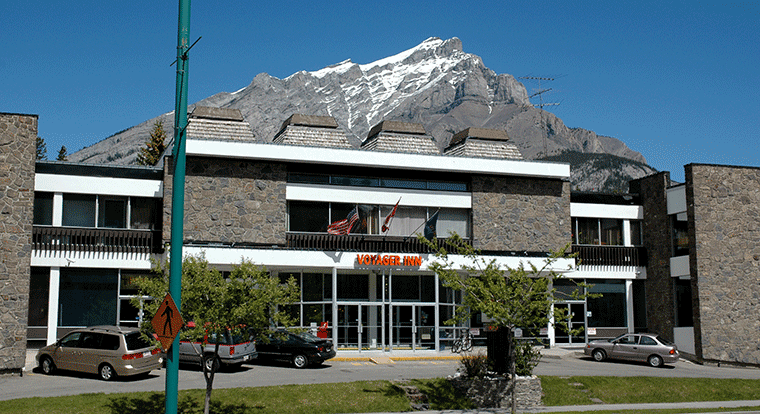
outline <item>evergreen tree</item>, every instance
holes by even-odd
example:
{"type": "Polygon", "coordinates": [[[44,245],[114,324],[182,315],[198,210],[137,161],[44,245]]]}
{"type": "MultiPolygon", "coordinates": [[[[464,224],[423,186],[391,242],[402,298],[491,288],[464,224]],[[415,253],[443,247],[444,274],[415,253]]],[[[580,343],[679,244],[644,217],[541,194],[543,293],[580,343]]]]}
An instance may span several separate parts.
{"type": "Polygon", "coordinates": [[[140,165],[151,166],[156,165],[165,149],[165,145],[166,133],[164,129],[162,121],[159,120],[155,122],[152,132],[150,134],[150,138],[140,150],[137,159],[137,163],[140,165]]]}
{"type": "Polygon", "coordinates": [[[42,160],[47,159],[46,148],[46,144],[43,138],[37,136],[36,141],[36,159],[38,160],[42,160]]]}
{"type": "Polygon", "coordinates": [[[67,161],[67,155],[68,157],[67,151],[65,146],[62,146],[60,150],[59,151],[57,159],[59,161],[67,161]]]}

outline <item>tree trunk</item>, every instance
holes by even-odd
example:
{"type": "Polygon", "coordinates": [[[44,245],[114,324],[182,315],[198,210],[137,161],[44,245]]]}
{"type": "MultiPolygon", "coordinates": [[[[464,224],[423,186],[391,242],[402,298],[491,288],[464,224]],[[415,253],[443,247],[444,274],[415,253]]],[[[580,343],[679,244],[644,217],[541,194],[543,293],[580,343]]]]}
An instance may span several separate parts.
{"type": "Polygon", "coordinates": [[[511,413],[514,414],[516,413],[516,369],[515,352],[514,327],[510,325],[508,334],[509,346],[509,353],[510,351],[509,360],[509,372],[511,380],[510,389],[511,387],[511,413]]]}
{"type": "MultiPolygon", "coordinates": [[[[216,363],[212,363],[210,373],[208,370],[205,362],[205,358],[201,357],[201,363],[202,367],[205,381],[206,381],[206,391],[204,403],[204,414],[209,414],[210,410],[210,400],[213,387],[213,382],[216,371],[216,363]]],[[[217,361],[218,357],[219,345],[219,341],[217,340],[214,350],[213,361],[217,361]]]]}

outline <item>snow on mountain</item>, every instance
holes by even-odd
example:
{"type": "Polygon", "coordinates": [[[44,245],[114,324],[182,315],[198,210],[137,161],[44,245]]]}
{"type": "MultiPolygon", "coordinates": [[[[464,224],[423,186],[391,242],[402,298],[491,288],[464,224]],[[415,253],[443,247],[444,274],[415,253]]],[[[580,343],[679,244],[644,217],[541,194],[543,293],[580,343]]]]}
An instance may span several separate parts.
{"type": "MultiPolygon", "coordinates": [[[[645,163],[644,157],[614,138],[597,136],[594,132],[578,128],[568,128],[559,118],[548,112],[542,114],[531,105],[525,86],[509,74],[497,74],[484,65],[480,57],[464,52],[459,38],[443,39],[431,37],[413,48],[367,64],[356,64],[349,59],[312,72],[300,71],[280,80],[262,72],[255,76],[249,85],[232,93],[222,92],[197,102],[197,105],[238,108],[249,123],[257,140],[271,141],[283,121],[294,113],[333,116],[347,134],[350,142],[358,147],[372,126],[383,120],[399,120],[422,123],[440,149],[445,148],[453,134],[471,126],[505,130],[526,158],[544,157],[544,148],[552,155],[567,150],[585,153],[606,153],[645,163]]],[[[75,153],[68,158],[73,161],[100,163],[131,164],[135,162],[137,149],[148,139],[154,118],[75,153]]],[[[160,116],[167,131],[172,129],[173,115],[169,113],[160,116]]]]}

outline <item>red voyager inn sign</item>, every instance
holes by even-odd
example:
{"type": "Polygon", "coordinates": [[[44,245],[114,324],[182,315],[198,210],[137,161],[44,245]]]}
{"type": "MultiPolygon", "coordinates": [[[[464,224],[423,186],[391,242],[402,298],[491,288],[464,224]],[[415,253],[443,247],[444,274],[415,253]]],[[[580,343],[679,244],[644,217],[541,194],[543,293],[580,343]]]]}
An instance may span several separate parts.
{"type": "Polygon", "coordinates": [[[422,264],[422,258],[418,256],[381,255],[362,254],[357,256],[357,263],[362,266],[393,266],[400,267],[398,266],[411,267],[420,267],[422,264]]]}

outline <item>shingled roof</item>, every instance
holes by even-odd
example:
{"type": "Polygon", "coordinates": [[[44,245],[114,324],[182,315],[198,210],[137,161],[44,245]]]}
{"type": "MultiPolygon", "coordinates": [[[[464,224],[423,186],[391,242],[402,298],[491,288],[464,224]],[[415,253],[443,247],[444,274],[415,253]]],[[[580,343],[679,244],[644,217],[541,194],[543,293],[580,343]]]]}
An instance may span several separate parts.
{"type": "Polygon", "coordinates": [[[445,155],[460,156],[490,158],[507,159],[524,159],[518,148],[513,144],[508,142],[509,139],[506,131],[471,127],[459,132],[453,136],[449,145],[444,151],[445,155]]]}
{"type": "Polygon", "coordinates": [[[422,124],[397,121],[382,121],[371,129],[366,140],[362,143],[361,148],[368,150],[388,152],[426,154],[441,154],[436,146],[433,138],[427,134],[422,124]]]}
{"type": "Polygon", "coordinates": [[[312,115],[294,114],[284,121],[279,131],[273,139],[273,143],[307,146],[342,148],[351,148],[345,133],[338,125],[333,117],[312,115]]]}
{"type": "Polygon", "coordinates": [[[216,108],[197,106],[189,116],[186,132],[188,138],[214,140],[237,141],[254,141],[255,138],[249,124],[244,119],[240,110],[228,108],[216,108]]]}

